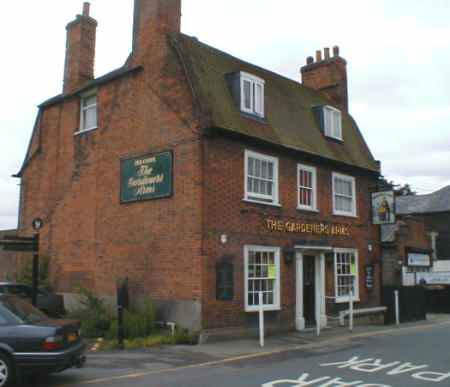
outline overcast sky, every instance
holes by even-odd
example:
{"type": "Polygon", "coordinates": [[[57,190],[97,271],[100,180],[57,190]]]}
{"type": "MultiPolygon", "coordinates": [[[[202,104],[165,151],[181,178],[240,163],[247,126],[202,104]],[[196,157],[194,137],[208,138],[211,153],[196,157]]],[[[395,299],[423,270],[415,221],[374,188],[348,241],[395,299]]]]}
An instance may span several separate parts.
{"type": "MultiPolygon", "coordinates": [[[[450,184],[450,0],[424,0],[348,0],[341,2],[330,0],[303,1],[297,0],[184,0],[182,31],[218,48],[256,64],[299,81],[299,69],[308,55],[314,55],[316,49],[340,45],[341,54],[348,62],[350,108],[376,158],[382,161],[384,176],[399,183],[409,183],[420,193],[427,193],[450,184]]],[[[0,138],[2,146],[0,154],[0,230],[17,226],[18,180],[9,177],[19,170],[24,156],[39,103],[61,92],[65,44],[65,27],[82,8],[82,0],[30,0],[25,2],[11,1],[2,4],[2,21],[0,25],[0,38],[2,53],[0,68],[2,91],[0,95],[0,138]]],[[[96,66],[96,77],[122,65],[131,49],[132,11],[134,0],[92,0],[91,15],[99,21],[96,66]]]]}

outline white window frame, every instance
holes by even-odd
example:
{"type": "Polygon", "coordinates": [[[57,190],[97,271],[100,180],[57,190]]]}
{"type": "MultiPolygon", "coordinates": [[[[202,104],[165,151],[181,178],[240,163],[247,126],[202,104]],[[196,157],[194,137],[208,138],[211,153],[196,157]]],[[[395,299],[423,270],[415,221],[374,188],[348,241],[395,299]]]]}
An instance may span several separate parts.
{"type": "Polygon", "coordinates": [[[300,210],[304,210],[318,212],[317,203],[318,203],[317,177],[317,167],[308,166],[303,164],[298,164],[297,169],[297,208],[300,210]],[[310,206],[306,205],[300,203],[300,188],[307,188],[300,185],[300,171],[311,172],[312,178],[312,203],[310,206]]]}
{"type": "Polygon", "coordinates": [[[279,177],[278,162],[278,158],[271,156],[266,155],[252,151],[246,149],[244,158],[245,160],[245,171],[244,182],[245,192],[244,201],[252,202],[269,205],[280,206],[279,201],[279,177]],[[260,160],[269,162],[273,163],[273,185],[272,196],[249,192],[248,191],[248,161],[249,157],[255,158],[260,160]]]}
{"type": "Polygon", "coordinates": [[[338,284],[337,261],[337,254],[340,253],[348,254],[349,253],[355,255],[356,273],[357,273],[355,278],[354,285],[355,294],[353,296],[353,301],[358,302],[360,301],[359,288],[360,273],[359,270],[359,254],[357,249],[347,248],[336,248],[333,250],[334,258],[334,270],[335,292],[335,297],[336,303],[342,303],[349,302],[349,296],[344,296],[338,297],[338,284]]]}
{"type": "Polygon", "coordinates": [[[281,247],[276,247],[253,245],[244,245],[244,284],[245,312],[255,312],[259,311],[259,306],[248,305],[248,260],[250,251],[267,252],[275,253],[274,254],[276,269],[276,274],[274,290],[274,305],[264,305],[263,308],[264,311],[276,311],[281,310],[281,305],[280,301],[281,297],[280,292],[281,270],[280,265],[281,247]]]}
{"type": "MultiPolygon", "coordinates": [[[[356,192],[357,194],[356,185],[356,181],[355,177],[334,172],[332,174],[332,191],[333,211],[333,215],[352,217],[357,217],[357,199],[356,192]],[[352,205],[352,211],[349,212],[336,209],[336,189],[335,179],[337,178],[351,182],[352,186],[352,195],[353,200],[352,205]]],[[[343,196],[342,194],[338,194],[338,195],[343,196]]]]}
{"type": "Polygon", "coordinates": [[[98,128],[98,95],[97,90],[92,90],[88,92],[81,95],[80,100],[80,126],[79,131],[75,134],[83,133],[89,131],[94,130],[98,128]],[[92,127],[88,128],[85,128],[84,116],[84,112],[90,109],[93,109],[95,106],[96,114],[96,125],[92,127]],[[84,100],[85,100],[93,96],[97,97],[96,98],[96,103],[91,105],[85,106],[83,106],[84,100]]]}
{"type": "Polygon", "coordinates": [[[241,111],[254,115],[256,115],[263,118],[265,115],[265,80],[248,73],[242,72],[240,74],[241,100],[241,111]],[[251,85],[250,96],[250,108],[246,108],[245,104],[244,81],[248,81],[251,85]],[[255,95],[255,91],[258,84],[261,88],[261,92],[262,94],[258,102],[255,95]]]}
{"type": "Polygon", "coordinates": [[[333,138],[338,140],[343,141],[342,122],[342,112],[331,106],[327,105],[323,107],[324,123],[324,132],[327,137],[333,138]],[[333,117],[337,112],[339,116],[337,128],[333,124],[334,122],[333,117]],[[330,114],[331,116],[329,120],[327,120],[327,114],[330,114]],[[338,135],[333,134],[337,129],[338,135]],[[327,122],[332,124],[331,126],[327,125],[327,122]]]}

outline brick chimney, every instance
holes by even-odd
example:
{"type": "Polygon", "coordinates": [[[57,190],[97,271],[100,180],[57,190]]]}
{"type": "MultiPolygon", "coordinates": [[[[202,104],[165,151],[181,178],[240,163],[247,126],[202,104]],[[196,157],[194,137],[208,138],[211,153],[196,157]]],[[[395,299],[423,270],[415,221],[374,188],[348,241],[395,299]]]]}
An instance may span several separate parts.
{"type": "Polygon", "coordinates": [[[301,68],[302,79],[303,85],[322,92],[330,99],[330,102],[338,106],[342,111],[348,111],[348,92],[346,60],[339,56],[339,47],[335,46],[331,57],[329,48],[325,48],[323,56],[321,50],[316,51],[316,58],[310,57],[307,58],[307,64],[301,68]]]}
{"type": "Polygon", "coordinates": [[[155,40],[155,35],[164,36],[169,33],[179,33],[181,29],[181,0],[134,0],[134,13],[133,36],[133,53],[135,56],[146,55],[147,49],[155,40]]]}
{"type": "Polygon", "coordinates": [[[81,15],[77,15],[75,19],[66,26],[67,32],[66,55],[65,61],[64,78],[63,93],[67,94],[72,92],[89,80],[94,79],[94,66],[96,38],[96,29],[98,24],[96,20],[90,17],[90,4],[86,2],[83,5],[83,11],[81,15]]]}

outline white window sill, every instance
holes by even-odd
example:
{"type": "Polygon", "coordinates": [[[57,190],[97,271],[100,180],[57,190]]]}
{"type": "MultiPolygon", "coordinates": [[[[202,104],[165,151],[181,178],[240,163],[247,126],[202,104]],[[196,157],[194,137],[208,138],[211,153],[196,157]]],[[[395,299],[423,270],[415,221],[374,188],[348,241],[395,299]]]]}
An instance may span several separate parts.
{"type": "Polygon", "coordinates": [[[310,212],[318,213],[321,211],[318,209],[305,207],[301,207],[299,206],[298,205],[297,210],[301,211],[305,211],[310,212]]]}
{"type": "MultiPolygon", "coordinates": [[[[335,299],[335,303],[339,304],[340,303],[349,303],[349,297],[345,296],[347,297],[340,297],[335,299]]],[[[358,297],[353,299],[353,302],[360,302],[360,300],[359,295],[358,297]]]]}
{"type": "Polygon", "coordinates": [[[353,218],[357,218],[359,217],[355,214],[345,213],[337,212],[333,211],[333,216],[339,216],[353,218]]]}
{"type": "Polygon", "coordinates": [[[93,131],[99,128],[97,127],[92,127],[94,128],[83,129],[85,130],[80,130],[74,133],[74,136],[76,136],[89,132],[93,131]]]}
{"type": "Polygon", "coordinates": [[[264,201],[255,200],[251,199],[247,199],[245,198],[241,200],[244,202],[254,204],[259,204],[276,207],[281,207],[283,206],[279,203],[272,203],[264,201]]]}
{"type": "MultiPolygon", "coordinates": [[[[278,306],[264,306],[263,309],[264,312],[275,311],[280,311],[282,307],[278,306]]],[[[246,306],[245,308],[245,312],[250,313],[260,312],[259,311],[259,307],[255,307],[251,306],[252,307],[246,306]]]]}

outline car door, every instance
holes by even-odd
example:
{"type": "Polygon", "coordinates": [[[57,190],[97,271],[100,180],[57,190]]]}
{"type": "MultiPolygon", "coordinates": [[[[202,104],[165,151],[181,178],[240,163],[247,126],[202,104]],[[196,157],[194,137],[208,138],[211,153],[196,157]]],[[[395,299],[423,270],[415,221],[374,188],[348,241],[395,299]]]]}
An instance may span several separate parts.
{"type": "Polygon", "coordinates": [[[6,312],[0,303],[0,346],[5,346],[11,349],[16,350],[16,338],[14,332],[14,327],[11,321],[6,314],[6,312]]]}

